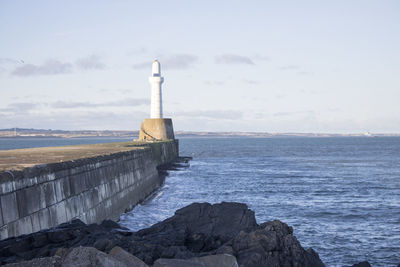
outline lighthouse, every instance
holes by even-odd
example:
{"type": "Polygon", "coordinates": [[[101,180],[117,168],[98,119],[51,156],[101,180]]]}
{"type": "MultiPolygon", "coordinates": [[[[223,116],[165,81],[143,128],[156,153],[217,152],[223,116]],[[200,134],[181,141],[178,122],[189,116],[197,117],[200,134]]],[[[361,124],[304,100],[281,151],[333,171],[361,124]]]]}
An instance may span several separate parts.
{"type": "Polygon", "coordinates": [[[144,121],[142,122],[139,134],[139,140],[144,141],[148,141],[173,140],[175,139],[174,134],[172,119],[163,117],[162,94],[162,83],[164,82],[164,78],[161,75],[161,65],[158,60],[154,60],[152,64],[152,73],[149,78],[149,82],[151,86],[151,97],[150,118],[144,119],[144,121]]]}
{"type": "Polygon", "coordinates": [[[152,64],[152,76],[148,78],[151,85],[151,109],[150,118],[163,118],[162,99],[162,83],[164,82],[164,78],[161,75],[161,66],[158,60],[154,60],[152,64]]]}

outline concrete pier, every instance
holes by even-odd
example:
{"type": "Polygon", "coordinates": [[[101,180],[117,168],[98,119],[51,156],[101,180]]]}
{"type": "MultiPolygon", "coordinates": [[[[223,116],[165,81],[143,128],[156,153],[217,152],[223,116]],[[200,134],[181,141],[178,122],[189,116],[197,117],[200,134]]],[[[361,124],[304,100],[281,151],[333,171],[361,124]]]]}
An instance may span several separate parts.
{"type": "Polygon", "coordinates": [[[171,163],[178,155],[178,140],[148,143],[138,142],[111,143],[103,144],[37,148],[0,151],[0,239],[30,233],[49,228],[74,219],[79,219],[86,223],[96,223],[106,219],[118,220],[122,213],[132,208],[162,184],[163,180],[158,174],[157,167],[161,165],[171,163]]]}

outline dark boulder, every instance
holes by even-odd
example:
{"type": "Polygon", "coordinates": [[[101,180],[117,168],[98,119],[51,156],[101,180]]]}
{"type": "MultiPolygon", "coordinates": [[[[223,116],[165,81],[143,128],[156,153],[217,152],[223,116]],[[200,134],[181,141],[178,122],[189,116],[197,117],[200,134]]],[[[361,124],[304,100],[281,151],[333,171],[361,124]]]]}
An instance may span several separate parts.
{"type": "Polygon", "coordinates": [[[195,203],[176,211],[174,216],[154,225],[149,228],[138,231],[135,235],[139,239],[130,247],[123,247],[127,250],[140,258],[144,259],[147,264],[152,264],[154,260],[163,257],[186,259],[200,255],[209,254],[236,236],[241,231],[249,231],[257,227],[253,211],[249,210],[245,204],[235,203],[226,203],[222,203],[212,205],[208,203],[195,203]]]}
{"type": "Polygon", "coordinates": [[[300,243],[293,234],[293,229],[284,223],[277,220],[261,224],[257,229],[247,233],[243,231],[241,232],[234,238],[232,247],[237,258],[239,265],[244,266],[324,266],[318,255],[313,250],[308,251],[301,247],[300,243]]]}
{"type": "MultiPolygon", "coordinates": [[[[106,221],[101,224],[86,225],[80,221],[76,220],[52,229],[19,237],[0,241],[0,261],[4,263],[16,262],[41,257],[51,257],[59,254],[66,249],[82,246],[95,248],[103,253],[109,253],[112,248],[117,246],[149,265],[162,258],[158,263],[167,264],[173,263],[167,259],[174,259],[185,260],[199,258],[212,260],[217,262],[225,257],[218,257],[202,258],[206,256],[226,254],[234,256],[240,266],[324,266],[316,252],[311,249],[305,251],[293,234],[292,228],[279,221],[268,222],[258,225],[253,212],[245,204],[224,202],[219,204],[195,203],[176,211],[175,215],[146,229],[135,232],[130,232],[111,221],[106,221]]],[[[103,254],[96,252],[98,256],[103,258],[103,254]]],[[[94,251],[87,250],[88,255],[94,251]]],[[[186,261],[178,261],[182,264],[186,261]]]]}
{"type": "Polygon", "coordinates": [[[62,267],[121,267],[125,267],[132,266],[134,265],[129,265],[122,261],[121,261],[114,257],[91,247],[78,247],[70,250],[62,260],[62,267]]]}
{"type": "Polygon", "coordinates": [[[184,260],[182,259],[168,259],[162,258],[155,261],[153,267],[239,267],[235,257],[231,255],[223,254],[219,254],[217,255],[212,255],[200,257],[193,258],[184,260]]]}
{"type": "Polygon", "coordinates": [[[215,249],[236,236],[240,231],[244,230],[248,231],[257,226],[253,211],[249,210],[245,204],[235,203],[224,203],[212,205],[208,203],[195,203],[176,211],[174,216],[154,225],[149,228],[137,232],[137,235],[144,239],[155,238],[165,239],[165,234],[170,234],[170,237],[180,242],[195,252],[200,251],[205,251],[215,249]]]}
{"type": "Polygon", "coordinates": [[[149,266],[147,265],[142,261],[136,257],[129,253],[125,251],[121,248],[117,246],[118,247],[114,247],[109,253],[109,255],[113,256],[113,257],[122,262],[128,266],[139,267],[145,267],[149,266]]]}
{"type": "Polygon", "coordinates": [[[60,267],[61,265],[61,258],[56,256],[54,257],[36,258],[29,261],[20,262],[16,263],[6,264],[5,267],[60,267]]]}
{"type": "Polygon", "coordinates": [[[59,249],[55,256],[49,257],[37,258],[27,261],[23,261],[16,263],[7,264],[6,267],[149,267],[144,262],[118,247],[113,248],[109,254],[100,251],[92,247],[75,247],[77,248],[65,249],[59,249]]]}

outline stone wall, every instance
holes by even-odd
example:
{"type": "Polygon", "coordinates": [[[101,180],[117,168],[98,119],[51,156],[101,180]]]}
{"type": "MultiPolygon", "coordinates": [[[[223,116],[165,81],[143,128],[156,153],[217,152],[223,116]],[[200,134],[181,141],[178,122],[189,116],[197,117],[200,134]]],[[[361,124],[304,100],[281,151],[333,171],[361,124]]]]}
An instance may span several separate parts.
{"type": "Polygon", "coordinates": [[[38,231],[49,228],[76,218],[86,223],[95,223],[107,219],[117,220],[122,213],[132,208],[162,184],[163,178],[158,175],[157,166],[170,163],[178,156],[178,140],[165,142],[157,142],[134,150],[95,157],[42,165],[26,168],[21,171],[10,171],[0,172],[0,239],[38,231]]]}

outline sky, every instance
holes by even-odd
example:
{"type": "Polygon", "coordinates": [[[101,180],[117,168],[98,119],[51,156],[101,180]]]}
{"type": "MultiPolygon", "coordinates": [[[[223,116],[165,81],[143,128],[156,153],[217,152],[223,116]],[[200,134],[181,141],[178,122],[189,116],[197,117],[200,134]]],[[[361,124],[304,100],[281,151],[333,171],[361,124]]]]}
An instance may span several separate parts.
{"type": "Polygon", "coordinates": [[[164,116],[172,118],[175,130],[202,131],[301,132],[328,133],[400,133],[400,1],[396,0],[272,1],[166,1],[90,0],[86,1],[0,0],[0,129],[13,127],[73,130],[138,130],[141,122],[150,115],[150,87],[151,63],[155,58],[160,61],[164,78],[163,91],[164,116]]]}

